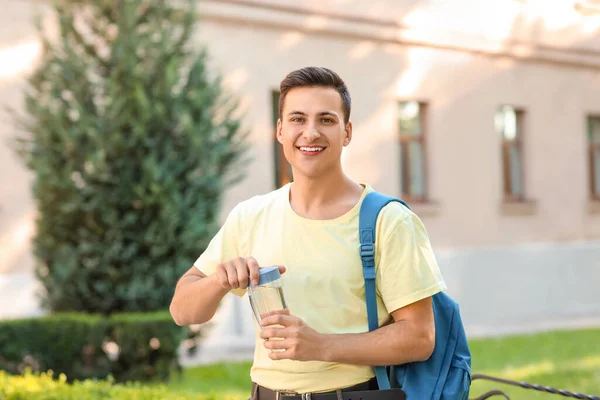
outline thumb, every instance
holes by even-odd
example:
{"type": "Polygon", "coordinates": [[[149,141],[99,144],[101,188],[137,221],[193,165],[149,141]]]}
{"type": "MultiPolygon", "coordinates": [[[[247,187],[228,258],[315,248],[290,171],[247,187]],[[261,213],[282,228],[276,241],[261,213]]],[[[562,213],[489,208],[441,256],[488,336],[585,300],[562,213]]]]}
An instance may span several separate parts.
{"type": "Polygon", "coordinates": [[[286,267],[284,266],[278,266],[280,274],[284,274],[286,271],[286,267]]]}

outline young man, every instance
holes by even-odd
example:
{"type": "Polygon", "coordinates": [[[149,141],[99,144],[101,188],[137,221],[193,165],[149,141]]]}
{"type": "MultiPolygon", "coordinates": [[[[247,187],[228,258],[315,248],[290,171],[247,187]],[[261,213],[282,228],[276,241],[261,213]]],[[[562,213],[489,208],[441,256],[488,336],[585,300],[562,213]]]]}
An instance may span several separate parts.
{"type": "Polygon", "coordinates": [[[343,172],[341,161],[342,149],[351,143],[353,132],[350,120],[351,101],[347,86],[336,73],[326,68],[309,67],[291,72],[281,83],[277,137],[293,170],[294,182],[267,194],[254,197],[237,205],[206,250],[178,283],[170,309],[177,325],[204,323],[212,318],[221,299],[230,291],[243,296],[249,278],[257,282],[259,267],[280,266],[289,315],[269,316],[262,321],[263,331],[257,330],[255,354],[251,375],[255,390],[254,397],[260,400],[276,399],[275,392],[318,393],[375,388],[373,366],[397,364],[427,359],[433,351],[435,333],[431,296],[445,288],[425,228],[417,216],[398,203],[390,203],[381,212],[377,223],[376,276],[380,329],[368,332],[362,264],[359,254],[358,220],[361,201],[372,189],[369,185],[356,183],[343,172]]]}

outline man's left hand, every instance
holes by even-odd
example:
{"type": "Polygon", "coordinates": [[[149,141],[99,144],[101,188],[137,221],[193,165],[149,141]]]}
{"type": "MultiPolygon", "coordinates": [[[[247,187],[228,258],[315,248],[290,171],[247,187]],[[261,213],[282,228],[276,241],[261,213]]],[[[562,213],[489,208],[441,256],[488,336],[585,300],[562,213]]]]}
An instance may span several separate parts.
{"type": "Polygon", "coordinates": [[[299,318],[288,313],[266,316],[261,323],[264,328],[260,335],[261,338],[265,340],[264,344],[265,348],[276,351],[270,352],[269,357],[273,360],[278,360],[287,359],[301,361],[312,361],[323,360],[324,352],[326,348],[325,341],[325,335],[318,333],[307,325],[299,318]],[[281,327],[274,327],[278,325],[281,327]]]}

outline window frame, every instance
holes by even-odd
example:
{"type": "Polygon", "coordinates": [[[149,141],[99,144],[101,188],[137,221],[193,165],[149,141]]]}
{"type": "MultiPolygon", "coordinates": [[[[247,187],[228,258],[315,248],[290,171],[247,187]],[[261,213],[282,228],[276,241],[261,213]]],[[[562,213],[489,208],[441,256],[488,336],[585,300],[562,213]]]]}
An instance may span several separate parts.
{"type": "Polygon", "coordinates": [[[590,124],[591,120],[596,120],[599,126],[600,124],[600,114],[588,114],[586,117],[586,139],[588,159],[589,191],[590,200],[595,201],[600,201],[600,187],[596,187],[596,182],[600,177],[597,177],[596,174],[600,175],[600,170],[596,171],[594,162],[595,152],[600,150],[600,142],[593,142],[592,139],[590,129],[590,124]]]}
{"type": "Polygon", "coordinates": [[[524,131],[526,111],[523,107],[516,106],[509,104],[503,104],[496,108],[496,113],[494,117],[505,107],[511,107],[515,113],[516,121],[516,134],[514,139],[506,139],[504,132],[499,132],[497,128],[494,129],[496,133],[501,135],[501,157],[502,179],[502,190],[504,202],[514,203],[515,202],[521,203],[527,201],[526,193],[527,187],[525,180],[526,176],[525,172],[526,168],[524,131]],[[518,174],[521,184],[521,194],[515,194],[512,190],[512,166],[510,160],[510,150],[515,147],[518,149],[518,164],[520,169],[518,174]]]}
{"type": "Polygon", "coordinates": [[[427,146],[427,136],[428,131],[427,120],[429,105],[427,101],[411,98],[413,99],[397,99],[395,104],[396,110],[396,127],[400,158],[400,183],[400,190],[401,196],[405,201],[413,203],[429,203],[429,186],[427,146]],[[419,117],[420,135],[416,136],[408,134],[403,134],[400,127],[400,117],[398,113],[399,106],[403,103],[409,103],[416,102],[419,106],[419,117]],[[423,189],[423,195],[413,195],[404,189],[410,190],[412,182],[411,178],[410,153],[410,143],[418,143],[421,149],[422,163],[422,180],[421,185],[423,189]]]}

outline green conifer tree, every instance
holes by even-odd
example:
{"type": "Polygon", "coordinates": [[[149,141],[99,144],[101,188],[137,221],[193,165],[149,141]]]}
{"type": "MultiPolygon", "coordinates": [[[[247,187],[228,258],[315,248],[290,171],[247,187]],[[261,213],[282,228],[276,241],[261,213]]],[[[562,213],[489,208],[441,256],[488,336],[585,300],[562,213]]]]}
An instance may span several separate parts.
{"type": "Polygon", "coordinates": [[[43,285],[42,303],[51,311],[69,310],[109,314],[116,311],[146,311],[167,309],[178,277],[191,266],[217,229],[222,194],[228,185],[242,177],[236,166],[244,153],[245,142],[234,100],[224,93],[219,77],[207,69],[207,53],[190,42],[197,22],[196,0],[60,0],[53,6],[59,37],[51,38],[40,28],[43,51],[41,62],[29,80],[24,114],[17,118],[25,134],[18,139],[18,151],[34,175],[33,193],[38,213],[33,246],[36,260],[36,275],[43,285]]]}

